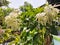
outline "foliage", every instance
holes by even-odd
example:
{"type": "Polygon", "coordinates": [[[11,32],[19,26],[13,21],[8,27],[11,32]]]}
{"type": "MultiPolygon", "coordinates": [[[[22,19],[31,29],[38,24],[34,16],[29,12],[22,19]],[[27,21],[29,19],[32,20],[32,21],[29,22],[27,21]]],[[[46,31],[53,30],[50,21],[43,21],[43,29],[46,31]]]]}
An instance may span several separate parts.
{"type": "Polygon", "coordinates": [[[4,13],[2,8],[0,8],[0,25],[3,25],[4,17],[4,13]]]}
{"type": "Polygon", "coordinates": [[[58,35],[57,34],[57,30],[58,30],[60,26],[59,27],[60,23],[59,25],[60,21],[59,23],[60,19],[59,21],[60,17],[60,13],[57,12],[59,12],[58,9],[55,8],[50,5],[44,5],[40,7],[36,8],[32,8],[34,7],[30,4],[26,2],[25,1],[24,5],[19,8],[21,10],[16,9],[18,10],[14,9],[12,9],[10,8],[4,9],[0,8],[0,17],[2,21],[0,23],[3,23],[1,24],[0,24],[2,28],[1,29],[3,33],[1,34],[0,35],[0,43],[4,43],[9,42],[9,45],[14,45],[12,44],[19,45],[47,45],[45,44],[47,40],[45,39],[50,36],[50,34],[58,35]]]}
{"type": "Polygon", "coordinates": [[[22,20],[22,24],[21,27],[23,31],[21,33],[20,39],[21,37],[20,43],[23,45],[38,45],[36,44],[40,45],[41,44],[42,45],[43,44],[42,41],[42,36],[39,35],[41,35],[38,30],[37,26],[38,24],[35,17],[37,13],[42,12],[44,8],[42,7],[36,9],[31,6],[32,5],[28,6],[28,3],[27,5],[25,1],[25,5],[20,8],[22,10],[22,14],[17,18],[20,18],[22,20]],[[24,11],[23,12],[23,10],[24,10],[24,11]],[[38,37],[39,37],[39,38],[38,39],[38,37]],[[36,40],[36,38],[37,38],[37,39],[36,40]],[[40,40],[41,40],[41,41],[40,42],[40,40]]]}
{"type": "Polygon", "coordinates": [[[10,1],[4,0],[0,0],[0,6],[8,6],[9,2],[10,1]]]}

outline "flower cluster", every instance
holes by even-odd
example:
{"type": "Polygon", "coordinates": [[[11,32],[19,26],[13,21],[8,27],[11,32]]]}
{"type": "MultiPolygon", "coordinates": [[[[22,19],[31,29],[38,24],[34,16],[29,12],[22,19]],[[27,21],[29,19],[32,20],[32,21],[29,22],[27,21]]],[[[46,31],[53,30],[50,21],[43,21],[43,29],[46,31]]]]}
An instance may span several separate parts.
{"type": "Polygon", "coordinates": [[[14,10],[14,11],[9,14],[9,15],[5,17],[5,22],[7,26],[7,28],[10,28],[14,30],[18,30],[20,27],[20,20],[17,18],[19,14],[17,13],[21,13],[16,10],[14,10]]]}
{"type": "Polygon", "coordinates": [[[42,24],[43,26],[43,24],[46,25],[46,23],[51,24],[52,24],[52,22],[56,17],[59,12],[59,10],[50,5],[49,6],[45,6],[44,11],[45,12],[39,13],[37,14],[36,17],[38,20],[38,22],[42,24]]]}

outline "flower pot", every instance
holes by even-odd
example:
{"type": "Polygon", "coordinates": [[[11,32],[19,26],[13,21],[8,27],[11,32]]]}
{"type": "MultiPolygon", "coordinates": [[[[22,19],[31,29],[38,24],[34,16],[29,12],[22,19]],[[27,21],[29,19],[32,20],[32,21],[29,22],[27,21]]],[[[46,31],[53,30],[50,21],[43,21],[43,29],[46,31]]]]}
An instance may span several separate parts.
{"type": "Polygon", "coordinates": [[[60,45],[60,36],[57,36],[53,35],[53,37],[54,45],[60,45]]]}

